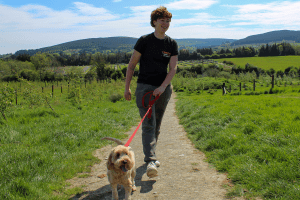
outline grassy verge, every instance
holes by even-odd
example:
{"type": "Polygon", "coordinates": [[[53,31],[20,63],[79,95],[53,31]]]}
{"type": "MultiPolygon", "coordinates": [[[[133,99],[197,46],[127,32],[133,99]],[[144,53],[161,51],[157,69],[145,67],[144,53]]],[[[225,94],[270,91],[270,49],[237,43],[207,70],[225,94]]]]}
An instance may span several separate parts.
{"type": "MultiPolygon", "coordinates": [[[[36,90],[31,86],[31,98],[27,98],[19,91],[20,101],[18,105],[13,107],[7,115],[7,121],[0,119],[0,199],[68,199],[71,191],[65,192],[66,180],[72,178],[78,173],[83,172],[89,172],[90,166],[100,161],[91,155],[94,150],[105,145],[105,142],[99,140],[104,136],[109,136],[122,139],[127,136],[123,134],[133,125],[137,123],[139,118],[137,109],[134,100],[129,102],[122,99],[124,86],[124,82],[102,83],[100,84],[95,82],[87,85],[87,88],[71,88],[69,93],[58,94],[48,100],[54,112],[46,105],[42,105],[31,99],[39,95],[40,87],[36,90]],[[114,104],[111,102],[117,100],[114,104]]],[[[44,93],[51,93],[51,89],[44,89],[44,93]]],[[[22,91],[29,90],[24,85],[22,91]]],[[[132,89],[134,92],[134,85],[132,89]]]]}
{"type": "Polygon", "coordinates": [[[196,147],[205,153],[209,162],[213,163],[219,171],[228,173],[228,177],[234,183],[234,187],[230,189],[229,196],[244,196],[249,198],[258,196],[268,199],[300,199],[300,148],[300,111],[298,107],[300,102],[299,93],[300,88],[296,86],[276,94],[246,95],[241,95],[237,96],[231,95],[222,96],[222,92],[219,90],[213,94],[206,91],[199,94],[183,92],[177,94],[178,98],[176,107],[180,122],[188,133],[188,137],[192,140],[196,147]]]}

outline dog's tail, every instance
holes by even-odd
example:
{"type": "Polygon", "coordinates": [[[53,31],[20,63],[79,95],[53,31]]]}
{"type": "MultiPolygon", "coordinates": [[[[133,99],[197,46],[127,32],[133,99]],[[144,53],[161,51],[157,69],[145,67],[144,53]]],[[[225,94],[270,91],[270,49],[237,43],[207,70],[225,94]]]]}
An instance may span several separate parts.
{"type": "Polygon", "coordinates": [[[118,145],[124,145],[124,143],[120,140],[115,138],[107,137],[103,137],[102,140],[106,140],[104,139],[109,140],[116,142],[118,145]]]}

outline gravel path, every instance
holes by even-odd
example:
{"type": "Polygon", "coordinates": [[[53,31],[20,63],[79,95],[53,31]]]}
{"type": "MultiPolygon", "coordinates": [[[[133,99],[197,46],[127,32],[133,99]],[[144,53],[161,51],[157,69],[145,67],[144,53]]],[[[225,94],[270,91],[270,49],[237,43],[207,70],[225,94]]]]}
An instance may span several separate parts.
{"type": "MultiPolygon", "coordinates": [[[[160,136],[158,141],[157,150],[156,149],[158,158],[161,163],[158,176],[151,179],[145,174],[146,168],[143,161],[141,127],[130,145],[134,150],[136,157],[136,162],[137,172],[136,181],[137,191],[132,194],[132,200],[220,200],[227,199],[224,184],[229,184],[226,175],[219,173],[205,161],[205,155],[196,149],[187,137],[183,127],[181,126],[175,112],[175,95],[174,92],[169,103],[163,119],[160,136]]],[[[80,187],[84,189],[83,193],[71,198],[73,200],[99,199],[107,200],[111,199],[111,190],[106,175],[106,158],[111,150],[112,146],[107,146],[95,152],[95,156],[101,159],[101,163],[92,167],[91,177],[83,178],[75,178],[69,181],[72,187],[80,187]]],[[[119,190],[119,198],[124,200],[124,190],[123,188],[119,190]]],[[[128,134],[131,135],[136,127],[132,127],[128,134]]]]}

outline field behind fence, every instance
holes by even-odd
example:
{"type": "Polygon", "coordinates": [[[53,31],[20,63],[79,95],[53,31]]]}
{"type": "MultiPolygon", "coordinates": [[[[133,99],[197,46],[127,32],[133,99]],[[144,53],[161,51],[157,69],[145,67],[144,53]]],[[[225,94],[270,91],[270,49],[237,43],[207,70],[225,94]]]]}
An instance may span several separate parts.
{"type": "Polygon", "coordinates": [[[255,199],[255,197],[260,197],[264,199],[300,199],[300,147],[300,111],[299,107],[300,103],[300,86],[296,84],[284,86],[285,85],[275,85],[273,89],[273,93],[270,94],[271,86],[264,86],[257,89],[258,93],[253,92],[250,88],[246,90],[239,91],[234,95],[228,94],[222,96],[222,89],[195,90],[195,83],[201,86],[201,82],[196,82],[190,78],[181,79],[174,82],[174,88],[183,88],[176,85],[181,81],[186,83],[183,89],[177,92],[177,98],[176,109],[181,123],[187,132],[189,137],[197,148],[205,153],[207,160],[215,166],[218,171],[226,173],[228,177],[228,196],[232,197],[237,196],[243,196],[250,199],[255,199]],[[188,82],[193,82],[193,84],[188,84],[188,82]]]}
{"type": "MultiPolygon", "coordinates": [[[[24,81],[15,83],[0,83],[0,92],[8,86],[18,93],[18,104],[13,103],[5,110],[6,120],[0,115],[0,199],[67,199],[78,192],[83,192],[82,188],[78,187],[68,190],[65,180],[78,176],[88,175],[91,166],[99,161],[91,153],[108,143],[101,140],[102,137],[109,136],[121,139],[125,137],[124,133],[137,123],[139,118],[138,112],[134,101],[128,102],[123,99],[124,81],[99,82],[95,81],[86,83],[74,80],[69,82],[53,83],[31,82],[24,81]],[[55,88],[52,94],[52,84],[55,88]],[[64,91],[61,93],[61,86],[64,91]]],[[[136,84],[132,84],[133,91],[136,84]]]]}

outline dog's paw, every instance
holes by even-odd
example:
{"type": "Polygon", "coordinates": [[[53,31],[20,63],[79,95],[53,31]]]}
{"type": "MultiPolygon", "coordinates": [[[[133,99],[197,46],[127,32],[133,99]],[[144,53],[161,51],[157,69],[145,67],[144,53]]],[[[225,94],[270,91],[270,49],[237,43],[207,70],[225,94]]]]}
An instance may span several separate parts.
{"type": "Polygon", "coordinates": [[[132,191],[136,191],[137,189],[135,185],[132,187],[132,191]]]}

